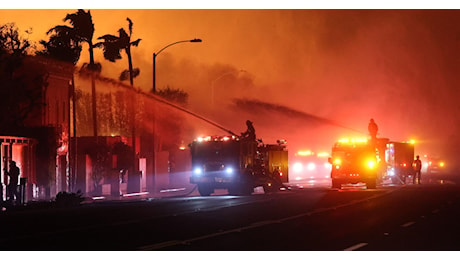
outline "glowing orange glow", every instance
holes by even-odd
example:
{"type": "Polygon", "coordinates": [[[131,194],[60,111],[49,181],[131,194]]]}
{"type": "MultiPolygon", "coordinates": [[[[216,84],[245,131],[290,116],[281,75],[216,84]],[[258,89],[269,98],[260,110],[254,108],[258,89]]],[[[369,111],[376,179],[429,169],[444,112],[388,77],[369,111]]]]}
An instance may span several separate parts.
{"type": "MultiPolygon", "coordinates": [[[[268,138],[286,138],[290,144],[308,144],[310,149],[329,147],[340,136],[367,135],[366,125],[371,113],[379,125],[379,137],[413,136],[430,142],[417,142],[417,150],[438,152],[439,147],[459,147],[460,140],[455,144],[448,138],[457,134],[460,118],[456,115],[458,90],[453,88],[459,77],[448,68],[455,68],[458,62],[458,40],[451,35],[459,35],[460,10],[274,10],[136,9],[93,9],[91,13],[95,27],[94,40],[105,34],[117,34],[118,29],[125,27],[127,16],[133,21],[133,37],[142,39],[138,47],[132,49],[134,67],[139,67],[140,73],[134,82],[138,90],[150,91],[152,84],[152,54],[172,42],[195,38],[204,39],[200,44],[179,44],[167,49],[158,56],[156,67],[158,89],[168,86],[184,90],[189,96],[188,108],[215,120],[236,132],[244,131],[244,119],[253,119],[259,137],[272,144],[268,138]],[[235,97],[248,99],[255,98],[278,105],[285,105],[299,113],[284,113],[275,106],[262,109],[240,108],[232,103],[235,97]],[[222,78],[215,85],[215,107],[211,108],[211,82],[225,72],[243,69],[248,72],[222,78]],[[432,94],[433,82],[437,82],[436,99],[432,94]],[[392,105],[375,106],[390,101],[392,105]],[[417,98],[408,98],[413,93],[417,93],[417,98]],[[423,120],[414,120],[419,116],[423,116],[423,120]],[[289,86],[288,92],[283,86],[289,86]]],[[[0,11],[0,24],[14,21],[22,32],[31,28],[32,34],[24,36],[37,43],[48,39],[47,30],[57,25],[70,25],[62,19],[77,10],[51,9],[8,10],[4,9],[0,11]]],[[[104,76],[115,79],[127,66],[126,54],[122,53],[123,59],[114,63],[106,61],[100,49],[94,51],[96,61],[102,64],[104,76]]],[[[186,141],[193,140],[196,133],[217,134],[202,123],[189,122],[195,129],[186,129],[190,134],[186,141]]],[[[88,45],[83,42],[81,57],[77,66],[89,61],[88,45]]],[[[111,91],[109,87],[99,84],[97,91],[111,91]]],[[[446,154],[456,154],[454,148],[447,148],[446,154]]],[[[290,154],[303,147],[290,148],[290,154]]],[[[455,162],[450,158],[445,159],[450,162],[455,162]]]]}

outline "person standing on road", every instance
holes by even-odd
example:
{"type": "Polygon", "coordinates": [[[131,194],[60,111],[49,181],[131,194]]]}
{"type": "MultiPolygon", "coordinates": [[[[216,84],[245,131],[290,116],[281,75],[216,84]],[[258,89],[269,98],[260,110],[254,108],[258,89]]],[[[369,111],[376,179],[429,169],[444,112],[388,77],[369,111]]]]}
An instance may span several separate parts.
{"type": "Polygon", "coordinates": [[[20,169],[17,166],[15,161],[10,161],[9,168],[9,172],[7,172],[8,177],[9,176],[8,193],[8,200],[11,202],[18,199],[18,182],[20,173],[20,169]]]}
{"type": "Polygon", "coordinates": [[[420,159],[419,160],[419,155],[417,155],[416,158],[413,163],[414,173],[413,180],[413,184],[417,183],[416,182],[416,179],[418,179],[418,184],[421,184],[420,179],[421,181],[421,173],[422,163],[420,159]]]}

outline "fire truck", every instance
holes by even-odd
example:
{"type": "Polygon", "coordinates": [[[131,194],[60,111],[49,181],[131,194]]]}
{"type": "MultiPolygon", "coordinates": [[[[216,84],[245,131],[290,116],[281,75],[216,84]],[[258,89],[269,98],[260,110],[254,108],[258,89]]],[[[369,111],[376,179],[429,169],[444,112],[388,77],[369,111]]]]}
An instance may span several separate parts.
{"type": "Polygon", "coordinates": [[[410,142],[388,142],[386,146],[385,156],[385,160],[387,164],[387,168],[386,177],[391,180],[393,184],[406,183],[406,179],[409,175],[413,176],[413,169],[412,164],[414,160],[414,143],[410,142]]]}
{"type": "Polygon", "coordinates": [[[332,184],[332,188],[341,188],[342,184],[366,183],[367,188],[374,189],[376,188],[377,180],[382,169],[380,163],[380,157],[375,144],[366,139],[349,139],[345,138],[340,140],[334,144],[329,162],[332,164],[331,174],[332,184]]]}
{"type": "Polygon", "coordinates": [[[395,142],[391,141],[387,138],[377,138],[374,140],[365,138],[349,139],[344,138],[334,144],[332,151],[332,157],[328,159],[332,166],[331,174],[332,182],[332,188],[341,188],[341,184],[347,184],[366,183],[367,188],[371,189],[375,189],[378,183],[382,183],[386,180],[391,180],[394,184],[405,183],[407,176],[413,174],[412,163],[414,159],[414,144],[411,142],[395,142]]]}
{"type": "Polygon", "coordinates": [[[190,178],[190,183],[196,184],[200,195],[207,196],[214,193],[215,189],[227,189],[230,195],[249,195],[254,192],[254,188],[262,186],[266,193],[279,191],[284,186],[283,183],[288,182],[288,152],[284,141],[278,141],[277,144],[264,144],[260,141],[250,140],[233,135],[227,136],[209,136],[197,138],[189,145],[191,153],[192,163],[192,174],[190,178]]]}

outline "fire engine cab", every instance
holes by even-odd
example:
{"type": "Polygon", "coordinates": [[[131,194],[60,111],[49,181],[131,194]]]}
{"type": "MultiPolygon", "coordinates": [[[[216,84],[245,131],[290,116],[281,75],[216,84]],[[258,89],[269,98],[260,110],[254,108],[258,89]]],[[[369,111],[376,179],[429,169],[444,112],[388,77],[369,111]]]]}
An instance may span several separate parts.
{"type": "Polygon", "coordinates": [[[196,185],[201,196],[208,196],[213,193],[215,189],[227,189],[230,194],[237,195],[249,195],[253,192],[255,187],[262,186],[265,192],[271,192],[278,191],[288,179],[288,152],[284,141],[279,141],[275,144],[264,144],[260,141],[250,140],[231,135],[232,136],[208,136],[198,138],[191,143],[190,147],[192,162],[192,174],[189,182],[196,185]]]}

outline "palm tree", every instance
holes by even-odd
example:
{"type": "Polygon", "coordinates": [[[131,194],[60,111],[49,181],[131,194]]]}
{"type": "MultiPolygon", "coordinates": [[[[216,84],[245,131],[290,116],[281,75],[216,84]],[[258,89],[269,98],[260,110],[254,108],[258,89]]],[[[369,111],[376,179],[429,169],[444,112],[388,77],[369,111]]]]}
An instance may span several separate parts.
{"type": "Polygon", "coordinates": [[[94,33],[94,26],[91,14],[89,10],[86,13],[83,9],[79,9],[76,13],[67,14],[63,20],[66,22],[68,21],[72,26],[63,25],[59,25],[52,28],[47,33],[54,32],[57,34],[65,35],[69,35],[73,40],[80,43],[85,42],[89,45],[90,63],[84,65],[84,68],[91,72],[92,92],[92,104],[93,126],[93,130],[94,136],[98,137],[97,128],[97,116],[96,97],[96,93],[95,80],[94,73],[100,73],[101,69],[101,65],[99,63],[95,63],[94,58],[94,49],[95,47],[92,40],[94,33]]]}
{"type": "MultiPolygon", "coordinates": [[[[107,34],[98,38],[104,40],[104,41],[96,44],[96,47],[102,47],[105,59],[114,62],[119,59],[121,59],[121,50],[125,50],[128,57],[128,71],[123,71],[120,76],[120,80],[126,79],[126,74],[129,74],[130,84],[134,89],[133,78],[138,75],[140,70],[137,68],[133,70],[131,51],[131,46],[135,46],[137,47],[141,39],[138,39],[134,41],[131,41],[131,37],[133,32],[133,23],[131,19],[127,18],[128,23],[129,27],[129,34],[122,28],[118,29],[119,36],[107,34]]],[[[133,91],[131,98],[131,108],[132,136],[133,166],[133,171],[136,172],[138,171],[138,167],[136,151],[136,142],[135,109],[136,95],[133,91]]]]}
{"type": "Polygon", "coordinates": [[[134,41],[131,41],[131,37],[133,32],[133,23],[130,18],[126,18],[129,24],[129,34],[122,28],[118,29],[119,36],[116,36],[108,34],[100,37],[97,39],[103,39],[105,42],[100,42],[95,45],[97,47],[103,47],[104,58],[114,63],[117,59],[121,59],[120,51],[124,49],[128,57],[128,70],[123,71],[120,76],[120,80],[123,80],[127,78],[126,75],[129,75],[130,83],[133,87],[133,78],[139,74],[140,70],[137,68],[133,69],[131,51],[131,46],[135,46],[137,47],[141,39],[138,39],[134,41]]]}

